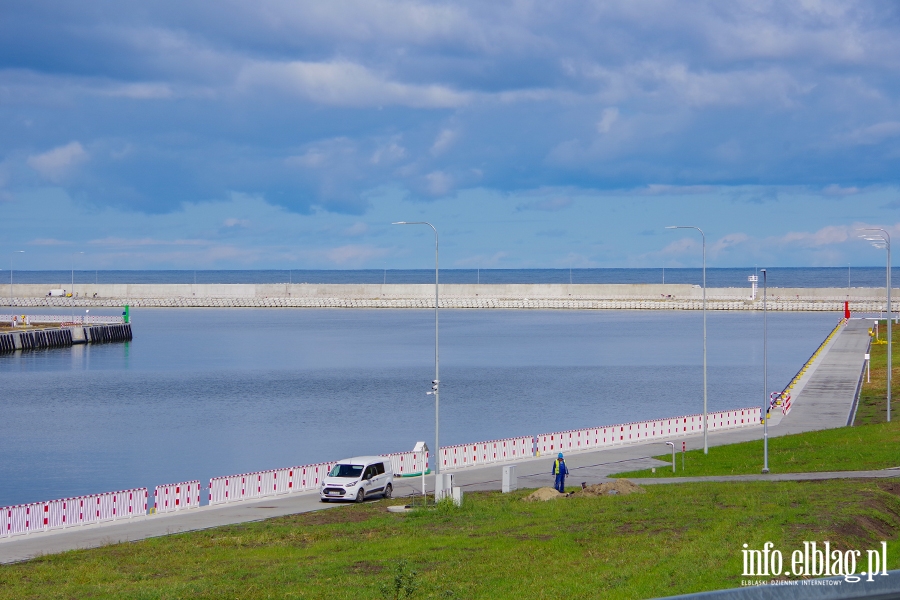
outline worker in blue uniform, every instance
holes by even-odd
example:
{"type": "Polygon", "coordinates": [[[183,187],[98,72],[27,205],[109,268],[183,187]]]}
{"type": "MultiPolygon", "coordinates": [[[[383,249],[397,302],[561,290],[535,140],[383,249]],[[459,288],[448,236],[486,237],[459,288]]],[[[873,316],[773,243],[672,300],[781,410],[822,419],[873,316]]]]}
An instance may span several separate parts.
{"type": "Polygon", "coordinates": [[[555,485],[556,490],[561,493],[565,493],[565,478],[569,473],[569,472],[564,459],[563,453],[559,453],[556,461],[554,462],[552,474],[556,476],[555,485]]]}

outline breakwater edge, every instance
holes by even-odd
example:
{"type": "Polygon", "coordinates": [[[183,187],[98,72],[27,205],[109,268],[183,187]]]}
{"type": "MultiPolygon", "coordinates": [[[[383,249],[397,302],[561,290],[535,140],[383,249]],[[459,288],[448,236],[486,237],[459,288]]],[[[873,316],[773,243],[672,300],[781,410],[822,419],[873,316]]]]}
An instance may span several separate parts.
{"type": "MultiPolygon", "coordinates": [[[[12,307],[107,307],[127,305],[135,307],[181,307],[406,308],[434,308],[434,284],[86,284],[76,283],[73,289],[64,289],[64,295],[51,295],[47,284],[14,284],[5,303],[12,307]]],[[[685,284],[440,284],[440,308],[475,309],[543,309],[610,310],[633,309],[668,310],[701,310],[704,292],[700,286],[685,284]]],[[[846,300],[853,312],[877,312],[885,309],[885,289],[869,287],[847,288],[772,288],[768,290],[767,309],[774,311],[841,311],[846,300]]],[[[706,289],[707,309],[712,310],[763,310],[762,290],[758,290],[754,298],[750,288],[727,287],[706,289]]]]}

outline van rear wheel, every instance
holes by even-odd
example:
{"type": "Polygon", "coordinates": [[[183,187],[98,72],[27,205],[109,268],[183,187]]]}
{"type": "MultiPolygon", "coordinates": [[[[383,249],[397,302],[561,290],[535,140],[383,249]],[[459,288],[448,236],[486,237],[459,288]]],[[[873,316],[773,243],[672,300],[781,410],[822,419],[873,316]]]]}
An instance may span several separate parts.
{"type": "Polygon", "coordinates": [[[389,482],[389,484],[387,484],[384,491],[383,496],[386,499],[390,499],[392,496],[392,486],[389,482]]]}
{"type": "Polygon", "coordinates": [[[362,503],[363,502],[365,497],[365,493],[363,489],[359,489],[358,493],[357,493],[355,501],[358,503],[362,503]]]}

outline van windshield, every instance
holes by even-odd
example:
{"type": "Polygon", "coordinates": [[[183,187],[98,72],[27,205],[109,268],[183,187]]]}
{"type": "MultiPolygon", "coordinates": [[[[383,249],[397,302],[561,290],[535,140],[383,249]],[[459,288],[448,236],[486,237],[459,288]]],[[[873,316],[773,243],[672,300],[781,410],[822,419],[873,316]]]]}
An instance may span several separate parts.
{"type": "Polygon", "coordinates": [[[363,465],[336,464],[328,474],[329,477],[335,477],[358,478],[361,474],[363,470],[363,465]]]}

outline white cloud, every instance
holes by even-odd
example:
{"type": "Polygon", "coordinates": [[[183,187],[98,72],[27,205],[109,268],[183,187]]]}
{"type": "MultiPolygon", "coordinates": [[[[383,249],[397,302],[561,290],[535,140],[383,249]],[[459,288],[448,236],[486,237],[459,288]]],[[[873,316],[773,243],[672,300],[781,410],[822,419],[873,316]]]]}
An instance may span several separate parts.
{"type": "Polygon", "coordinates": [[[455,131],[450,129],[443,129],[439,134],[432,145],[430,151],[433,156],[438,156],[451,146],[459,134],[455,131]]]}
{"type": "Polygon", "coordinates": [[[846,141],[860,145],[870,145],[879,143],[885,139],[900,136],[900,121],[885,121],[872,125],[857,129],[844,136],[843,136],[846,141]]]}
{"type": "Polygon", "coordinates": [[[663,248],[660,252],[661,255],[680,255],[688,252],[693,253],[698,252],[701,247],[701,242],[688,237],[684,237],[674,241],[663,248]]]}
{"type": "Polygon", "coordinates": [[[337,60],[332,62],[255,62],[243,68],[238,78],[238,84],[241,89],[274,88],[298,95],[318,104],[337,106],[368,107],[390,105],[395,105],[419,108],[450,108],[462,106],[470,100],[467,94],[458,92],[444,85],[430,84],[411,84],[396,82],[357,63],[344,60],[337,60]]]}
{"type": "Polygon", "coordinates": [[[347,162],[353,157],[354,161],[357,150],[357,144],[348,138],[340,137],[331,139],[321,140],[311,145],[303,154],[287,157],[284,162],[290,166],[298,166],[310,169],[317,169],[347,162]]]}
{"type": "Polygon", "coordinates": [[[853,232],[848,226],[826,226],[814,232],[790,232],[776,239],[783,245],[797,245],[805,247],[817,247],[836,244],[843,243],[849,240],[853,232]]]}
{"type": "Polygon", "coordinates": [[[79,142],[74,141],[67,144],[53,149],[41,154],[29,156],[27,160],[28,165],[46,179],[55,182],[59,182],[77,166],[88,160],[89,156],[79,142]]]}
{"type": "Polygon", "coordinates": [[[370,162],[375,165],[380,164],[389,164],[401,160],[406,157],[407,153],[406,149],[395,140],[393,140],[386,144],[379,146],[372,155],[370,162]]]}
{"type": "Polygon", "coordinates": [[[230,218],[226,218],[223,222],[223,226],[227,228],[245,228],[250,225],[250,221],[246,219],[230,218]]]}
{"type": "Polygon", "coordinates": [[[62,246],[69,245],[70,242],[65,241],[54,238],[35,238],[26,243],[30,246],[62,246]]]}
{"type": "Polygon", "coordinates": [[[343,232],[345,236],[353,237],[360,236],[365,234],[369,232],[369,227],[366,223],[362,222],[357,222],[347,228],[343,232]]]}
{"type": "Polygon", "coordinates": [[[854,195],[860,193],[860,189],[854,186],[844,187],[837,184],[832,184],[823,189],[823,194],[829,196],[845,196],[854,195]]]}
{"type": "Polygon", "coordinates": [[[646,186],[635,190],[637,194],[654,196],[657,195],[703,195],[716,192],[718,188],[714,186],[704,185],[692,185],[684,186],[661,184],[649,184],[646,186]]]}
{"type": "Polygon", "coordinates": [[[290,165],[294,165],[309,168],[316,168],[321,166],[325,163],[327,156],[325,152],[315,148],[309,150],[301,155],[291,156],[285,159],[285,162],[290,165]]]}
{"type": "Polygon", "coordinates": [[[731,233],[733,234],[728,234],[714,241],[709,250],[711,256],[715,257],[720,253],[728,249],[748,242],[751,238],[747,234],[741,233],[731,233]]]}
{"type": "Polygon", "coordinates": [[[116,97],[121,97],[133,99],[166,99],[174,97],[174,93],[170,85],[163,83],[134,83],[130,84],[118,85],[102,91],[101,94],[116,97]]]}
{"type": "Polygon", "coordinates": [[[577,72],[579,77],[599,84],[598,96],[605,101],[620,103],[639,100],[665,106],[670,110],[676,106],[699,108],[718,106],[747,106],[762,102],[782,107],[795,106],[799,98],[813,88],[812,84],[802,83],[785,67],[771,67],[763,69],[735,69],[724,71],[717,71],[693,67],[685,63],[643,59],[627,63],[618,69],[599,64],[584,65],[577,72]]]}
{"type": "Polygon", "coordinates": [[[452,189],[453,183],[452,177],[446,173],[441,171],[435,171],[425,175],[427,191],[434,196],[441,196],[446,194],[452,189]]]}
{"type": "Polygon", "coordinates": [[[602,134],[608,133],[613,125],[619,119],[619,110],[615,107],[604,109],[602,113],[601,118],[597,125],[598,132],[602,134]]]}

